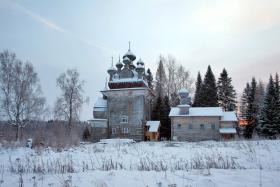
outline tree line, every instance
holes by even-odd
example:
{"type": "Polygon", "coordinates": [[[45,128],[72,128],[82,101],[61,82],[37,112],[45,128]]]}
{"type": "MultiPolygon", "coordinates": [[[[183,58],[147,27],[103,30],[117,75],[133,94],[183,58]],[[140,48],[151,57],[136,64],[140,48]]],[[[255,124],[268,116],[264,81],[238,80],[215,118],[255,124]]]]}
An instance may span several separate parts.
{"type": "MultiPolygon", "coordinates": [[[[1,120],[8,120],[8,123],[15,126],[17,130],[15,139],[18,141],[20,138],[20,129],[31,122],[40,120],[49,112],[46,106],[46,100],[42,92],[38,75],[31,62],[25,62],[17,58],[15,53],[6,50],[0,53],[0,104],[1,120]]],[[[66,72],[61,74],[57,79],[56,83],[62,92],[57,98],[54,109],[54,119],[67,121],[69,129],[70,130],[74,123],[79,120],[79,115],[82,105],[85,101],[83,94],[84,81],[80,79],[80,75],[76,69],[68,69],[66,72]]]]}
{"type": "MultiPolygon", "coordinates": [[[[151,116],[152,120],[158,120],[161,122],[160,133],[161,139],[165,139],[169,140],[171,137],[171,122],[169,117],[169,113],[172,107],[177,106],[180,102],[178,94],[178,91],[183,88],[187,88],[192,91],[192,85],[193,81],[188,70],[187,70],[177,61],[175,57],[171,56],[164,57],[160,55],[158,65],[156,72],[155,81],[151,73],[148,73],[147,79],[149,87],[153,90],[155,94],[155,98],[152,104],[152,114],[151,116]]],[[[149,68],[147,72],[150,72],[149,68]]]]}
{"type": "Polygon", "coordinates": [[[241,106],[241,117],[247,120],[248,125],[246,125],[244,136],[247,138],[252,138],[255,132],[259,135],[270,138],[276,138],[276,136],[280,134],[280,99],[279,82],[279,78],[276,72],[274,79],[271,74],[267,84],[266,90],[264,84],[260,81],[257,83],[254,77],[252,78],[251,82],[246,84],[246,86],[243,91],[242,95],[241,106]]]}
{"type": "MultiPolygon", "coordinates": [[[[252,138],[255,131],[258,135],[273,138],[280,133],[280,110],[279,79],[277,73],[273,79],[271,75],[265,91],[265,85],[260,81],[258,84],[253,77],[251,83],[247,83],[241,98],[240,115],[241,118],[246,120],[248,124],[246,126],[244,132],[244,138],[252,138]]],[[[167,139],[170,139],[171,125],[169,114],[171,107],[177,106],[179,103],[178,91],[182,88],[186,88],[192,91],[192,79],[188,71],[185,70],[183,66],[179,64],[174,57],[170,57],[166,58],[161,56],[159,60],[154,82],[150,70],[148,70],[148,83],[150,88],[154,90],[156,98],[153,103],[152,120],[161,120],[161,125],[160,132],[161,136],[167,139]]],[[[217,81],[216,80],[210,65],[209,64],[203,80],[199,71],[195,84],[195,91],[193,101],[191,105],[194,107],[222,107],[224,111],[237,111],[237,95],[232,83],[232,79],[225,68],[222,71],[217,81]]]]}

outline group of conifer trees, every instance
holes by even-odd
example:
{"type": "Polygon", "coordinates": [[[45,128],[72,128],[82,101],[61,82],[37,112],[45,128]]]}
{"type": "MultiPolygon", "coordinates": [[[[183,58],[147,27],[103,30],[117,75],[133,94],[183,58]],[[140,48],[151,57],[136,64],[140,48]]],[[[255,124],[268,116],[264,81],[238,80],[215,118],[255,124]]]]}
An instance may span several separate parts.
{"type": "Polygon", "coordinates": [[[264,86],[262,82],[257,83],[255,79],[256,78],[252,78],[251,84],[247,83],[242,95],[242,105],[241,116],[249,123],[246,126],[244,136],[247,138],[251,138],[256,131],[259,135],[271,138],[275,138],[280,132],[280,103],[279,78],[277,73],[274,78],[271,75],[265,90],[264,86]]]}
{"type": "Polygon", "coordinates": [[[218,107],[218,106],[222,107],[226,111],[234,111],[236,108],[236,92],[233,87],[232,84],[232,80],[228,75],[227,71],[224,68],[223,70],[219,77],[217,83],[215,77],[211,69],[210,65],[209,65],[203,81],[199,72],[197,76],[196,87],[194,98],[192,106],[195,107],[218,107]]]}
{"type": "MultiPolygon", "coordinates": [[[[266,91],[264,85],[261,81],[257,83],[254,77],[251,82],[247,83],[241,98],[240,117],[246,120],[248,124],[245,128],[244,133],[244,138],[252,138],[255,131],[260,135],[272,138],[276,137],[277,134],[280,134],[280,94],[278,73],[274,78],[270,76],[266,91]]],[[[159,120],[161,123],[160,134],[167,139],[170,139],[170,123],[169,114],[171,107],[179,105],[179,98],[177,92],[182,88],[192,89],[191,87],[186,85],[191,84],[191,78],[188,76],[181,78],[174,78],[174,74],[178,74],[178,72],[184,72],[180,75],[188,75],[188,72],[184,70],[181,66],[176,70],[174,63],[174,59],[168,62],[161,58],[158,64],[155,80],[154,82],[150,69],[147,72],[147,81],[150,88],[154,90],[156,97],[153,103],[152,114],[152,120],[159,120]],[[178,84],[179,80],[184,80],[181,82],[188,82],[188,84],[178,84]]],[[[206,72],[203,81],[200,72],[198,72],[197,78],[195,86],[195,91],[192,106],[195,107],[222,107],[224,111],[237,111],[237,99],[236,92],[232,84],[232,80],[225,69],[223,69],[217,81],[209,65],[206,72]]]]}

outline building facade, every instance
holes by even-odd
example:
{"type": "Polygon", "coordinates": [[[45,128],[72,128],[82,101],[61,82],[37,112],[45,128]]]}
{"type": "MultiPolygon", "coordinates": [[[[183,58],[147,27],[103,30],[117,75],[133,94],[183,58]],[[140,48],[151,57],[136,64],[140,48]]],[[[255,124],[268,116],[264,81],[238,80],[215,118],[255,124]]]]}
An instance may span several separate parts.
{"type": "Polygon", "coordinates": [[[173,140],[178,141],[194,141],[211,140],[215,140],[235,138],[236,134],[237,118],[235,112],[227,112],[223,111],[221,107],[190,107],[190,100],[188,92],[184,89],[179,92],[180,100],[181,104],[176,107],[172,107],[169,115],[171,119],[171,136],[173,140]]]}
{"type": "Polygon", "coordinates": [[[154,96],[153,92],[148,86],[146,78],[144,62],[140,59],[134,64],[136,57],[129,48],[128,52],[123,57],[123,61],[119,60],[116,64],[116,69],[113,65],[108,69],[109,79],[108,84],[106,83],[105,89],[101,91],[103,97],[98,99],[95,104],[93,110],[93,120],[89,120],[93,127],[98,123],[101,127],[107,127],[107,137],[103,138],[130,138],[139,141],[144,140],[145,134],[145,125],[148,120],[150,120],[151,112],[151,103],[154,96]],[[99,124],[103,123],[103,125],[99,124]]]}

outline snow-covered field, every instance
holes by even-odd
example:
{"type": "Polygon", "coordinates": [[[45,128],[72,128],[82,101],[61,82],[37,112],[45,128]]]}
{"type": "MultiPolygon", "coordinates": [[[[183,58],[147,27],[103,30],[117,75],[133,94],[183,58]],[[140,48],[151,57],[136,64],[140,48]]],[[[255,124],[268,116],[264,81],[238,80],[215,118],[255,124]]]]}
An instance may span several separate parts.
{"type": "Polygon", "coordinates": [[[75,186],[79,187],[84,186],[96,187],[116,186],[134,186],[177,187],[181,186],[185,187],[226,186],[230,186],[234,187],[238,186],[280,186],[280,140],[244,141],[220,142],[209,141],[188,143],[189,142],[146,142],[134,143],[116,140],[108,140],[101,143],[91,144],[85,144],[65,150],[59,151],[50,149],[36,150],[25,148],[5,149],[0,147],[0,187],[7,186],[36,186],[75,186]]]}

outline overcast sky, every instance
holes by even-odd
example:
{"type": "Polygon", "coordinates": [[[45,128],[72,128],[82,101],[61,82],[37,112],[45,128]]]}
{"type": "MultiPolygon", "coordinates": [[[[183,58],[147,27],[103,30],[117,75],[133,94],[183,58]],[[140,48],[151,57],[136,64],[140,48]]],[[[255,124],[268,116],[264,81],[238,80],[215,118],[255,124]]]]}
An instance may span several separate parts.
{"type": "Polygon", "coordinates": [[[233,78],[233,83],[237,91],[241,92],[246,83],[253,76],[266,81],[271,73],[280,72],[280,0],[274,0],[174,0],[102,0],[98,1],[88,0],[50,0],[46,1],[30,0],[13,1],[5,0],[0,0],[0,50],[8,49],[16,53],[19,59],[31,61],[39,75],[43,91],[51,108],[60,92],[56,86],[56,78],[68,68],[77,68],[85,82],[85,96],[90,97],[90,104],[83,106],[82,119],[84,120],[92,118],[92,105],[100,95],[99,91],[104,88],[107,70],[111,63],[111,56],[117,59],[119,55],[123,55],[128,49],[128,41],[132,42],[132,50],[138,58],[142,58],[148,68],[149,66],[155,74],[159,54],[166,55],[171,54],[190,71],[192,76],[196,78],[197,72],[201,71],[203,77],[209,63],[217,78],[224,66],[233,78]]]}

